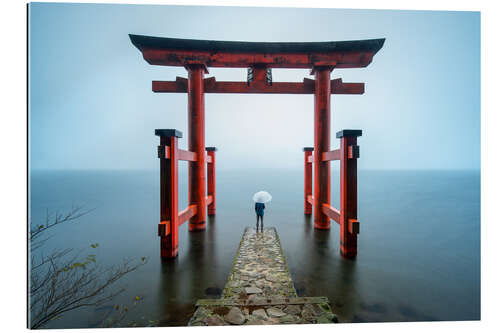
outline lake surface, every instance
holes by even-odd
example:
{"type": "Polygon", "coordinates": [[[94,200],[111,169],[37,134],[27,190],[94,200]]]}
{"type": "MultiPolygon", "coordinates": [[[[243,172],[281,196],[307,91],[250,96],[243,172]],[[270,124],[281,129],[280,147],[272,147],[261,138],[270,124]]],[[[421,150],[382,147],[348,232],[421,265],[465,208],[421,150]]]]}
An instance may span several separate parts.
{"type": "MultiPolygon", "coordinates": [[[[127,288],[112,304],[132,304],[135,296],[143,298],[130,312],[124,320],[142,326],[156,320],[161,325],[186,325],[194,310],[194,303],[201,298],[215,298],[214,290],[223,289],[245,226],[255,226],[252,194],[259,190],[268,190],[273,196],[273,201],[266,205],[264,225],[276,227],[299,296],[327,296],[342,322],[460,320],[480,320],[480,171],[358,171],[358,217],[360,224],[357,259],[353,261],[342,259],[339,252],[339,227],[334,221],[329,231],[314,229],[312,219],[303,215],[303,169],[292,170],[259,170],[217,171],[217,216],[207,221],[206,231],[189,233],[185,224],[180,227],[178,259],[170,262],[160,260],[157,227],[159,220],[159,171],[33,171],[30,176],[30,207],[31,221],[36,224],[43,223],[47,212],[68,212],[72,205],[83,205],[94,210],[76,221],[55,228],[46,248],[69,248],[88,250],[91,243],[100,243],[94,252],[102,265],[119,264],[123,258],[149,257],[147,264],[117,283],[127,288]]],[[[49,328],[96,327],[110,306],[73,311],[50,323],[49,328]]],[[[180,210],[187,206],[187,174],[184,166],[179,174],[180,210]]],[[[339,173],[332,168],[332,196],[334,206],[339,207],[339,173]]]]}

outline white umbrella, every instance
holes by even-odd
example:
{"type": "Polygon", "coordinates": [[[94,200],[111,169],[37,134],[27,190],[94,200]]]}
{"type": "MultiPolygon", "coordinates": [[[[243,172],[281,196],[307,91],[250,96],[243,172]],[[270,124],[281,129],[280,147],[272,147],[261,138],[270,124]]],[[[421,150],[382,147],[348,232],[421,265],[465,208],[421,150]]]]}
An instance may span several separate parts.
{"type": "Polygon", "coordinates": [[[268,192],[264,191],[259,191],[253,195],[253,199],[255,202],[262,203],[266,203],[272,200],[272,197],[268,192]]]}

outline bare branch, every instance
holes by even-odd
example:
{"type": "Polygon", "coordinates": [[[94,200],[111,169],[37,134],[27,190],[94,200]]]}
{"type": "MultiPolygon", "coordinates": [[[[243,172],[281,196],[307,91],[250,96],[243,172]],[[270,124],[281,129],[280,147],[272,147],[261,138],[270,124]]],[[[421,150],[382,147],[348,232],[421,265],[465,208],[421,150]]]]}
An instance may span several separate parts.
{"type": "MultiPolygon", "coordinates": [[[[74,251],[70,249],[52,251],[49,255],[40,254],[35,256],[32,249],[29,292],[30,300],[30,328],[41,328],[54,319],[66,313],[82,307],[98,305],[111,300],[126,289],[114,287],[118,280],[147,263],[147,258],[143,257],[139,260],[126,259],[119,265],[108,267],[103,267],[98,263],[94,254],[81,251],[71,256],[74,251]]],[[[38,249],[42,249],[46,238],[40,242],[40,236],[44,231],[62,223],[74,220],[90,211],[83,211],[80,206],[72,209],[69,213],[51,215],[47,213],[46,221],[42,228],[38,227],[31,230],[28,235],[31,245],[36,244],[38,249]]],[[[99,244],[92,244],[93,249],[99,244]]]]}
{"type": "Polygon", "coordinates": [[[46,214],[45,223],[36,226],[31,228],[29,232],[28,238],[30,242],[36,241],[41,234],[47,230],[63,223],[75,220],[82,216],[87,214],[94,210],[94,209],[83,210],[83,206],[72,207],[70,211],[65,214],[63,214],[56,212],[54,217],[52,218],[48,210],[46,214]]]}

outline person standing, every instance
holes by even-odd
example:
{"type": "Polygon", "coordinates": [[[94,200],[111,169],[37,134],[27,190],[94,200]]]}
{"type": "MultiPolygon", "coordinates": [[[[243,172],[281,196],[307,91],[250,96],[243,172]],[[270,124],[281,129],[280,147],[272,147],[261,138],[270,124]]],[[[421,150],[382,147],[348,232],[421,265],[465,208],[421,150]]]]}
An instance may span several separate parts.
{"type": "Polygon", "coordinates": [[[261,222],[261,232],[263,232],[263,218],[264,214],[265,204],[260,202],[256,202],[255,205],[255,210],[257,217],[256,230],[258,233],[259,225],[259,218],[261,222]]]}

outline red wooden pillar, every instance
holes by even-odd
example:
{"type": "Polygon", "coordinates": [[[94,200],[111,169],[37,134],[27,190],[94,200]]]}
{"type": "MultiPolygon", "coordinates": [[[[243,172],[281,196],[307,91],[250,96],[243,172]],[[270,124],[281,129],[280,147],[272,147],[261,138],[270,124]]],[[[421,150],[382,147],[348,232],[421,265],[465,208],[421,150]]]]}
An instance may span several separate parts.
{"type": "Polygon", "coordinates": [[[315,75],[314,108],[314,201],[313,207],[314,215],[314,226],[318,229],[330,229],[330,220],[328,216],[322,212],[322,205],[326,204],[330,205],[330,165],[329,161],[322,161],[322,153],[330,151],[330,104],[331,88],[330,73],[333,67],[329,66],[320,66],[312,68],[315,75]]]}
{"type": "Polygon", "coordinates": [[[362,130],[344,130],[336,133],[336,137],[341,139],[340,149],[341,153],[340,162],[340,210],[341,214],[340,219],[340,247],[341,255],[348,258],[354,258],[357,254],[357,235],[359,232],[359,223],[357,219],[357,159],[359,156],[359,146],[357,146],[357,137],[362,135],[362,130]]]}
{"type": "Polygon", "coordinates": [[[309,161],[309,159],[312,155],[314,148],[310,147],[303,147],[304,155],[304,214],[308,215],[312,214],[312,205],[308,201],[308,196],[312,194],[312,161],[309,161]]]}
{"type": "Polygon", "coordinates": [[[188,199],[189,205],[197,205],[197,213],[189,221],[189,231],[202,230],[206,229],[205,178],[205,124],[204,101],[204,83],[203,78],[207,68],[202,64],[191,64],[186,66],[188,73],[188,143],[189,151],[195,152],[197,157],[196,161],[189,163],[188,169],[189,173],[188,180],[188,199]]]}
{"type": "Polygon", "coordinates": [[[208,196],[212,196],[212,201],[210,205],[208,205],[208,215],[210,216],[216,214],[216,198],[215,175],[215,153],[218,149],[215,147],[206,147],[207,154],[211,157],[211,162],[207,164],[207,192],[208,196]]]}
{"type": "Polygon", "coordinates": [[[175,258],[178,253],[178,151],[178,138],[182,138],[182,133],[174,129],[155,129],[155,135],[160,136],[160,146],[158,146],[158,156],[160,159],[160,222],[158,229],[159,236],[161,237],[161,258],[175,258]]]}

